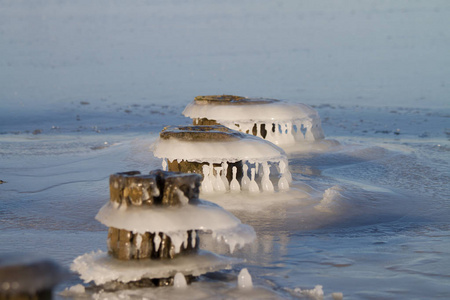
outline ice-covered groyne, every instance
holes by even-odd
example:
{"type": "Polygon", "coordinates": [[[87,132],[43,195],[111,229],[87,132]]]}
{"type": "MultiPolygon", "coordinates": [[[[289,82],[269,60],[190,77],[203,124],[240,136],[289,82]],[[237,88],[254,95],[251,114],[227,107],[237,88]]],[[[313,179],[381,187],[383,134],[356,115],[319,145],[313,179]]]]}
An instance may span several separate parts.
{"type": "Polygon", "coordinates": [[[248,191],[252,193],[265,192],[272,192],[276,190],[287,190],[292,179],[289,171],[287,157],[284,151],[277,146],[258,137],[230,129],[222,125],[189,125],[191,126],[166,127],[160,134],[160,138],[151,146],[155,156],[163,159],[163,170],[202,174],[203,178],[201,186],[202,192],[208,193],[213,192],[233,192],[248,191]]]}
{"type": "Polygon", "coordinates": [[[230,95],[214,95],[210,96],[198,96],[183,110],[183,115],[192,118],[194,125],[215,125],[220,124],[232,129],[260,137],[281,146],[314,141],[324,139],[320,118],[316,110],[305,104],[295,103],[290,103],[274,99],[256,98],[252,98],[230,95]]]}
{"type": "Polygon", "coordinates": [[[47,259],[28,254],[8,253],[0,255],[0,299],[17,300],[31,299],[42,300],[52,299],[52,289],[66,277],[69,273],[52,260],[47,259]]]}
{"type": "Polygon", "coordinates": [[[233,263],[233,259],[220,256],[199,249],[200,242],[199,232],[211,233],[216,240],[224,242],[228,245],[231,253],[235,249],[253,241],[256,236],[253,228],[240,222],[237,218],[217,205],[198,199],[201,176],[197,174],[187,174],[155,170],[144,176],[137,171],[114,174],[110,176],[110,201],[101,208],[96,217],[98,221],[109,227],[107,243],[109,252],[94,252],[83,255],[74,260],[71,269],[79,273],[81,278],[86,282],[93,281],[96,285],[133,286],[166,285],[173,284],[176,273],[180,273],[188,278],[212,271],[227,268],[233,263]]]}

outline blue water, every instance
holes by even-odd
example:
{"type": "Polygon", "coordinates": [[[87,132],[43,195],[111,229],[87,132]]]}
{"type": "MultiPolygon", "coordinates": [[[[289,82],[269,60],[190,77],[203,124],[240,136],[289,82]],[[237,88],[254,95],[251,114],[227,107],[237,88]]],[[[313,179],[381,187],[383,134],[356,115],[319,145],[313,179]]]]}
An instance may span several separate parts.
{"type": "MultiPolygon", "coordinates": [[[[449,200],[450,68],[450,4],[446,1],[364,1],[230,1],[223,3],[208,1],[169,1],[123,3],[119,2],[3,1],[0,7],[0,179],[7,182],[0,185],[0,252],[32,252],[51,257],[67,267],[77,255],[106,247],[106,229],[93,218],[108,197],[108,175],[116,172],[134,169],[146,171],[161,166],[147,148],[165,125],[190,123],[180,114],[185,105],[198,95],[226,93],[257,97],[270,97],[313,105],[320,113],[326,138],[337,140],[343,147],[326,153],[296,155],[289,159],[295,182],[306,184],[319,195],[335,185],[343,190],[333,214],[318,214],[309,206],[290,207],[279,203],[271,210],[254,214],[236,210],[232,212],[256,229],[259,237],[255,244],[234,254],[247,261],[226,272],[203,278],[187,289],[196,298],[217,296],[237,298],[244,296],[234,293],[235,279],[241,268],[247,267],[257,287],[267,290],[266,297],[295,298],[302,297],[295,288],[310,289],[322,284],[327,300],[333,292],[342,292],[345,299],[450,298],[450,204],[449,200]]],[[[82,282],[74,275],[57,290],[82,282]]],[[[176,298],[170,290],[162,290],[161,296],[176,298]]],[[[246,297],[260,298],[256,292],[246,297]]]]}

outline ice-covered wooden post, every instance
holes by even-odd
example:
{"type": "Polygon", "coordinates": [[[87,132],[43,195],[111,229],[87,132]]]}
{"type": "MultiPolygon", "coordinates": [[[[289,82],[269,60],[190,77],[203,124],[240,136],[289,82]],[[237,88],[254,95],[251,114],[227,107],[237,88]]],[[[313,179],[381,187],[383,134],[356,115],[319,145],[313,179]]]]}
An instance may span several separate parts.
{"type": "Polygon", "coordinates": [[[232,95],[211,95],[209,96],[198,96],[183,110],[183,115],[192,118],[194,125],[216,125],[220,124],[232,129],[257,136],[272,142],[277,145],[289,145],[297,143],[309,142],[323,139],[324,135],[321,126],[320,118],[316,110],[306,104],[296,103],[291,103],[275,99],[257,98],[250,98],[232,95]]]}
{"type": "MultiPolygon", "coordinates": [[[[196,174],[183,174],[156,170],[147,175],[142,175],[139,171],[134,171],[114,174],[110,176],[110,201],[117,207],[125,208],[130,206],[141,207],[170,207],[183,205],[198,199],[201,176],[196,174]]],[[[197,233],[193,230],[187,231],[187,242],[182,245],[179,252],[176,253],[175,248],[169,236],[162,232],[156,232],[134,233],[128,230],[109,227],[108,234],[108,249],[111,255],[116,258],[122,260],[145,259],[170,259],[181,253],[196,251],[199,245],[197,233]]]]}
{"type": "Polygon", "coordinates": [[[52,289],[69,274],[52,260],[39,258],[28,255],[8,254],[4,254],[0,256],[0,300],[48,300],[52,299],[52,289]]]}
{"type": "MultiPolygon", "coordinates": [[[[167,140],[173,139],[186,142],[208,142],[212,143],[217,142],[225,143],[235,141],[242,139],[242,134],[223,126],[189,126],[167,127],[160,133],[160,139],[167,140]]],[[[203,166],[212,166],[213,169],[210,175],[216,175],[214,168],[219,168],[224,167],[223,163],[226,163],[227,169],[222,171],[229,182],[233,179],[232,168],[237,167],[237,172],[236,176],[239,181],[242,177],[242,161],[227,161],[225,157],[223,161],[208,162],[199,160],[198,161],[190,160],[186,160],[181,157],[180,158],[167,161],[168,167],[168,171],[203,174],[203,166]]]]}
{"type": "Polygon", "coordinates": [[[287,190],[291,181],[287,157],[283,150],[277,146],[259,137],[237,131],[221,125],[191,125],[187,126],[170,126],[163,129],[158,140],[153,146],[154,155],[163,159],[163,168],[173,171],[203,174],[202,192],[223,192],[227,191],[234,192],[244,191],[257,192],[261,191],[268,192],[275,192],[274,186],[280,187],[276,190],[287,190]],[[280,178],[284,178],[288,184],[281,185],[277,184],[280,178]]]}
{"type": "Polygon", "coordinates": [[[194,277],[205,273],[227,268],[234,263],[232,259],[216,255],[200,247],[199,234],[212,234],[217,242],[226,242],[231,253],[237,248],[241,247],[257,238],[253,228],[240,222],[237,218],[217,205],[198,199],[201,175],[155,170],[146,175],[136,171],[114,174],[110,176],[110,199],[98,212],[96,219],[109,228],[108,233],[108,252],[99,251],[84,254],[76,258],[71,266],[71,270],[78,273],[86,283],[93,281],[97,285],[106,290],[141,287],[170,285],[183,276],[189,281],[194,277]]]}
{"type": "MultiPolygon", "coordinates": [[[[245,105],[253,105],[273,103],[279,101],[274,99],[255,99],[232,95],[211,95],[207,96],[198,96],[194,98],[194,103],[201,105],[236,105],[240,106],[245,105]]],[[[204,117],[193,117],[193,125],[221,125],[222,120],[219,117],[217,120],[204,117]]],[[[261,135],[265,137],[267,132],[265,126],[266,128],[266,124],[261,124],[259,128],[256,123],[251,128],[247,128],[246,130],[240,130],[246,133],[255,135],[256,136],[261,135]]]]}

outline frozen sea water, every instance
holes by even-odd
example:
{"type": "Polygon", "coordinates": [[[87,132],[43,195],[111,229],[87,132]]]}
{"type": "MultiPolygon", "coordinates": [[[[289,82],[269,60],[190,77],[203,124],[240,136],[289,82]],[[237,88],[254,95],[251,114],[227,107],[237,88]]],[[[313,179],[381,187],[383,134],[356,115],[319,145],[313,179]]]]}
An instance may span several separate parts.
{"type": "MultiPolygon", "coordinates": [[[[341,144],[337,149],[323,153],[294,155],[289,159],[293,180],[292,191],[266,197],[237,194],[205,195],[205,199],[218,203],[255,228],[258,237],[255,243],[235,252],[233,256],[247,260],[228,271],[203,277],[187,289],[195,298],[207,298],[217,294],[237,298],[242,296],[237,289],[236,280],[241,269],[246,267],[252,275],[254,287],[249,296],[254,298],[265,297],[295,298],[303,294],[297,291],[312,290],[320,284],[326,297],[336,292],[350,298],[447,297],[450,292],[448,287],[450,247],[448,168],[450,147],[445,127],[449,118],[440,111],[407,109],[401,114],[393,113],[391,108],[376,108],[356,106],[318,108],[321,115],[330,116],[324,127],[328,137],[338,140],[341,144]],[[429,132],[429,137],[421,137],[423,131],[429,132]],[[401,128],[401,134],[395,134],[397,127],[401,128]],[[402,120],[394,122],[392,115],[402,120]],[[390,132],[378,132],[381,127],[390,132]],[[359,125],[346,127],[347,123],[359,125]]],[[[160,117],[156,125],[145,123],[146,116],[137,116],[132,120],[118,117],[110,131],[92,132],[89,127],[72,132],[80,121],[67,122],[67,127],[38,134],[26,133],[5,133],[1,135],[1,179],[6,182],[1,185],[0,240],[1,252],[31,252],[51,257],[68,267],[74,258],[84,253],[99,250],[106,251],[106,228],[93,218],[108,198],[108,175],[115,172],[136,169],[146,171],[160,166],[161,160],[152,156],[149,146],[156,138],[164,122],[185,123],[180,110],[178,114],[160,117]]],[[[98,125],[108,121],[109,111],[102,117],[100,108],[77,104],[81,116],[83,110],[96,110],[98,125]]],[[[209,243],[207,236],[202,245],[216,253],[230,255],[227,247],[209,243]]],[[[57,288],[61,290],[83,282],[76,275],[57,288]]],[[[165,288],[155,294],[166,297],[182,297],[176,291],[165,288]]],[[[36,125],[24,123],[20,125],[31,131],[36,125]]],[[[154,291],[143,290],[139,295],[143,297],[154,291]]],[[[101,297],[111,297],[109,292],[101,297]]]]}
{"type": "MultiPolygon", "coordinates": [[[[0,184],[0,252],[32,252],[50,257],[67,267],[78,255],[97,250],[106,251],[106,228],[93,218],[108,198],[108,176],[116,172],[136,169],[146,172],[162,165],[148,149],[164,126],[189,124],[190,120],[180,114],[194,96],[221,93],[284,99],[309,104],[319,112],[326,138],[336,140],[342,145],[328,152],[292,154],[289,159],[293,182],[291,194],[278,194],[271,199],[239,195],[204,197],[219,204],[256,229],[258,237],[255,243],[232,254],[247,261],[226,271],[209,274],[183,289],[162,288],[95,294],[100,298],[161,298],[184,299],[188,293],[193,298],[296,298],[323,293],[326,299],[332,299],[332,293],[342,293],[345,299],[450,298],[450,256],[450,176],[449,45],[450,6],[446,1],[346,2],[299,1],[272,2],[234,1],[225,3],[180,1],[125,4],[109,2],[34,2],[8,1],[0,3],[0,179],[6,183],[0,184]],[[244,267],[252,274],[253,290],[243,291],[237,288],[237,276],[244,267]]],[[[220,254],[229,254],[226,246],[215,245],[204,239],[204,246],[220,254]]],[[[83,282],[74,275],[56,289],[60,291],[83,282]]]]}

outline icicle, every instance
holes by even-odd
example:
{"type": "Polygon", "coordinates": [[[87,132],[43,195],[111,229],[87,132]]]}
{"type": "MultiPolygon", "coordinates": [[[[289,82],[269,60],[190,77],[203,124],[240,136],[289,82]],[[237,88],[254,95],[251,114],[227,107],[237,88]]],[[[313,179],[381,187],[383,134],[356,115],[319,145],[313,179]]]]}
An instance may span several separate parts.
{"type": "Polygon", "coordinates": [[[295,131],[294,133],[292,122],[289,122],[285,123],[285,130],[286,134],[285,134],[283,143],[290,144],[296,143],[295,142],[295,131]]]}
{"type": "Polygon", "coordinates": [[[306,127],[305,139],[308,140],[312,141],[314,140],[314,136],[312,132],[312,126],[311,122],[308,122],[307,126],[306,127]]]}
{"type": "Polygon", "coordinates": [[[119,207],[119,210],[124,211],[126,211],[128,206],[127,201],[125,201],[125,198],[121,203],[119,207]]]}
{"type": "Polygon", "coordinates": [[[136,237],[135,244],[137,249],[140,249],[141,248],[142,240],[142,235],[138,233],[137,232],[136,237]]]}
{"type": "Polygon", "coordinates": [[[184,243],[184,247],[187,248],[189,244],[189,234],[186,232],[184,232],[184,236],[185,240],[184,243]]]}
{"type": "Polygon", "coordinates": [[[191,238],[191,242],[192,248],[195,248],[196,244],[196,231],[194,230],[192,230],[191,238]]]}
{"type": "Polygon", "coordinates": [[[254,123],[248,123],[244,124],[247,126],[244,127],[244,131],[242,132],[245,132],[249,134],[252,134],[253,124],[254,123]]]}
{"type": "Polygon", "coordinates": [[[278,140],[280,135],[280,127],[279,123],[274,123],[275,127],[274,138],[276,140],[278,140]]]}
{"type": "Polygon", "coordinates": [[[280,174],[284,174],[284,173],[286,170],[286,164],[284,160],[281,160],[279,163],[279,170],[280,174]]]}
{"type": "Polygon", "coordinates": [[[167,171],[168,163],[167,165],[167,160],[164,158],[162,162],[162,169],[165,171],[167,171]]]}
{"type": "Polygon", "coordinates": [[[284,175],[286,178],[289,184],[290,183],[292,182],[292,176],[290,171],[288,167],[288,163],[287,160],[283,160],[284,162],[284,175]]]}
{"type": "Polygon", "coordinates": [[[287,169],[286,163],[282,160],[281,162],[280,160],[279,166],[281,177],[279,180],[278,185],[279,190],[288,190],[289,188],[289,183],[287,178],[286,177],[286,173],[290,171],[285,170],[287,169]]]}
{"type": "Polygon", "coordinates": [[[210,172],[210,167],[207,165],[203,165],[202,170],[203,168],[203,177],[204,177],[201,185],[202,191],[203,192],[208,193],[212,193],[214,190],[213,185],[211,181],[210,172]]]}
{"type": "Polygon", "coordinates": [[[249,186],[249,191],[252,193],[256,193],[260,192],[259,188],[255,180],[255,176],[256,170],[257,169],[253,168],[251,170],[251,180],[249,186]]]}
{"type": "Polygon", "coordinates": [[[173,282],[174,288],[180,289],[181,288],[185,288],[187,287],[187,283],[185,277],[182,273],[178,272],[177,272],[174,277],[174,284],[173,282]]]}
{"type": "Polygon", "coordinates": [[[261,134],[260,130],[260,126],[257,122],[256,124],[255,122],[254,127],[256,126],[256,136],[258,137],[262,137],[261,134]]]}
{"type": "Polygon", "coordinates": [[[223,182],[221,177],[220,176],[220,172],[222,169],[222,167],[214,167],[216,174],[214,184],[214,189],[215,191],[224,192],[226,191],[226,188],[223,182]]]}
{"type": "Polygon", "coordinates": [[[241,270],[238,276],[237,284],[239,289],[252,289],[253,287],[252,278],[247,269],[248,268],[245,268],[241,270]]]}
{"type": "Polygon", "coordinates": [[[244,162],[243,169],[243,177],[241,181],[241,186],[243,191],[249,189],[250,182],[250,178],[248,176],[248,165],[245,163],[244,162]]]}
{"type": "MultiPolygon", "coordinates": [[[[183,231],[177,231],[179,232],[175,232],[167,233],[167,236],[169,236],[173,246],[174,246],[175,253],[179,253],[184,242],[184,241],[188,241],[187,240],[187,233],[183,231]]],[[[187,245],[187,242],[186,243],[185,245],[187,245]]]]}
{"type": "Polygon", "coordinates": [[[155,233],[154,242],[154,246],[155,252],[158,252],[160,247],[161,241],[161,237],[160,239],[159,233],[155,233]]]}
{"type": "Polygon", "coordinates": [[[228,169],[228,165],[227,162],[223,162],[225,163],[222,163],[222,169],[223,167],[221,174],[221,178],[227,191],[230,190],[230,185],[228,180],[226,176],[227,174],[228,169]]]}
{"type": "Polygon", "coordinates": [[[266,192],[274,192],[274,188],[269,176],[270,174],[270,168],[267,162],[266,161],[263,165],[263,174],[264,172],[261,182],[262,190],[266,192]]]}
{"type": "Polygon", "coordinates": [[[272,131],[273,124],[271,123],[266,123],[265,126],[267,132],[266,136],[266,140],[270,140],[269,141],[273,140],[274,134],[272,131]]]}
{"type": "Polygon", "coordinates": [[[304,136],[301,129],[302,129],[302,122],[297,121],[295,122],[294,123],[297,129],[295,136],[296,140],[304,140],[304,136]]]}
{"type": "Polygon", "coordinates": [[[236,178],[237,174],[237,167],[234,166],[232,169],[232,178],[230,186],[230,191],[233,192],[238,192],[240,191],[240,187],[239,183],[236,178]]]}
{"type": "Polygon", "coordinates": [[[212,162],[209,163],[209,168],[210,170],[209,175],[210,181],[213,187],[213,189],[214,189],[216,178],[214,175],[214,167],[212,162]]]}

